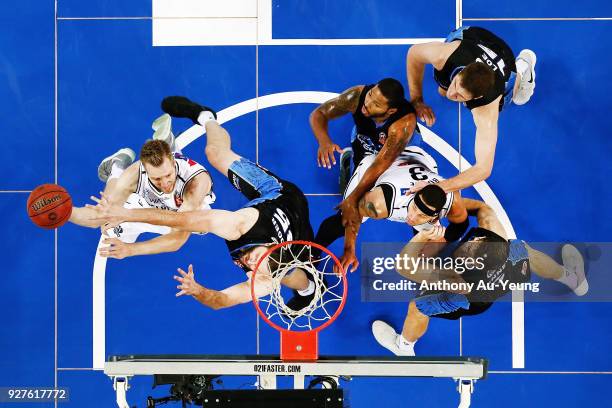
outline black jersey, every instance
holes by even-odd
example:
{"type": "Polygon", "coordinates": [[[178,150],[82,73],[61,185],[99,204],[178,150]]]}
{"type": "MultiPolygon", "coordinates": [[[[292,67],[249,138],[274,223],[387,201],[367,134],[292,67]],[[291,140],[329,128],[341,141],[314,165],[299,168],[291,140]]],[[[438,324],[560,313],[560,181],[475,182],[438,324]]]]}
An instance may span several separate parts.
{"type": "Polygon", "coordinates": [[[481,269],[473,269],[465,271],[461,276],[466,282],[474,284],[474,288],[467,297],[472,302],[493,302],[510,291],[508,285],[503,286],[500,282],[519,283],[529,282],[530,278],[529,257],[523,241],[517,240],[507,240],[492,231],[481,228],[472,228],[464,237],[461,241],[462,244],[475,237],[485,237],[494,238],[495,242],[488,241],[482,245],[490,245],[493,251],[495,245],[502,245],[507,248],[507,258],[499,267],[493,268],[488,268],[485,260],[485,267],[481,269]],[[485,285],[480,288],[478,290],[479,285],[485,285]]]}
{"type": "MultiPolygon", "coordinates": [[[[515,58],[511,49],[504,41],[488,30],[478,27],[468,27],[462,30],[462,38],[457,38],[452,41],[461,41],[460,45],[448,58],[442,70],[434,70],[434,78],[440,87],[447,90],[454,77],[467,65],[474,62],[482,62],[488,65],[495,74],[495,84],[484,97],[465,102],[465,106],[470,109],[489,104],[505,92],[505,84],[509,79],[512,71],[516,73],[515,58]]],[[[500,111],[503,105],[503,97],[500,102],[500,111]]]]}
{"type": "Polygon", "coordinates": [[[295,240],[313,241],[314,236],[309,217],[309,211],[307,199],[299,188],[290,182],[277,178],[282,186],[278,197],[255,204],[251,206],[259,211],[259,216],[257,221],[249,231],[236,240],[225,240],[233,261],[239,264],[238,260],[245,251],[255,246],[273,244],[295,240]]]}
{"type": "Polygon", "coordinates": [[[355,164],[359,163],[366,153],[376,154],[381,150],[388,137],[389,128],[398,120],[409,114],[415,114],[415,110],[411,103],[404,98],[395,112],[384,123],[380,124],[376,123],[371,117],[366,117],[362,112],[362,108],[364,104],[366,95],[377,84],[365,85],[359,97],[359,102],[353,117],[356,133],[353,143],[354,159],[355,164]]]}

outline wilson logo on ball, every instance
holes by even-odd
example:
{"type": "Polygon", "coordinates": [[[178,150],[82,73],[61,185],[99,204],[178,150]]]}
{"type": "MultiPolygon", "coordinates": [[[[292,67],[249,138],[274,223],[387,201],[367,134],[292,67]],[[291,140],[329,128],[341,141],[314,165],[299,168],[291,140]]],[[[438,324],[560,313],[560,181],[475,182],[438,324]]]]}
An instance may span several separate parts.
{"type": "Polygon", "coordinates": [[[49,198],[43,198],[39,200],[32,204],[32,207],[31,205],[33,211],[37,211],[50,204],[52,204],[60,200],[62,198],[59,194],[49,198]]]}

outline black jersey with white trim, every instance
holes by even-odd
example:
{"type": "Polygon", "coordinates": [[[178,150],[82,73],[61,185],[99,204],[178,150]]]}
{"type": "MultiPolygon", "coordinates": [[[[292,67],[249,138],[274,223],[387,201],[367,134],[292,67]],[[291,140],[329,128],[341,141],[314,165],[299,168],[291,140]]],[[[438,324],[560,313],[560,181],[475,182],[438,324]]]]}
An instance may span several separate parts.
{"type": "Polygon", "coordinates": [[[524,242],[516,239],[508,240],[489,230],[478,227],[470,229],[461,240],[460,245],[468,241],[480,238],[488,238],[487,242],[480,243],[488,246],[486,253],[496,252],[500,250],[501,245],[508,254],[505,261],[501,262],[500,266],[489,268],[485,258],[479,263],[477,258],[473,261],[474,268],[465,271],[460,275],[466,282],[474,284],[474,290],[467,296],[470,301],[481,302],[493,302],[511,291],[509,285],[501,283],[524,283],[530,281],[530,270],[528,253],[524,246],[524,242]]]}
{"type": "MultiPolygon", "coordinates": [[[[516,73],[515,58],[512,50],[503,40],[488,30],[478,27],[469,27],[462,30],[463,38],[452,41],[461,41],[460,45],[449,57],[441,70],[434,70],[434,78],[440,87],[447,90],[454,77],[466,66],[474,62],[482,62],[488,65],[493,71],[495,75],[495,85],[487,94],[482,97],[465,102],[465,106],[470,110],[480,106],[484,106],[492,102],[505,92],[505,84],[509,79],[512,71],[516,73]]],[[[503,104],[503,97],[500,103],[500,111],[503,104]]]]}
{"type": "Polygon", "coordinates": [[[239,259],[245,251],[256,246],[276,244],[283,242],[298,240],[313,241],[314,235],[310,222],[308,202],[302,191],[294,184],[285,180],[278,179],[282,185],[281,194],[276,198],[257,203],[251,206],[259,211],[258,219],[251,229],[236,240],[226,240],[226,244],[232,258],[237,265],[241,267],[239,259]]]}

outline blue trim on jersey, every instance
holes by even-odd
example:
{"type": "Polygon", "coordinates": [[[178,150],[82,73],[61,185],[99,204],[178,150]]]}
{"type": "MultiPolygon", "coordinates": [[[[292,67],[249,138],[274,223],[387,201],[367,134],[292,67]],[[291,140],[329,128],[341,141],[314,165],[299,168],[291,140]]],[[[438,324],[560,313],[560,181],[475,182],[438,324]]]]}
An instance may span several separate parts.
{"type": "Polygon", "coordinates": [[[414,298],[416,306],[420,312],[428,316],[434,316],[440,314],[444,314],[453,312],[459,309],[469,309],[470,303],[465,295],[447,292],[442,292],[434,294],[421,296],[414,298]]]}
{"type": "Polygon", "coordinates": [[[450,33],[449,34],[445,40],[446,43],[453,42],[451,41],[458,40],[463,40],[463,31],[470,28],[470,26],[463,26],[458,28],[450,33]]]}
{"type": "Polygon", "coordinates": [[[519,262],[529,259],[529,255],[526,247],[526,243],[524,241],[516,239],[512,239],[514,240],[509,240],[509,249],[508,260],[512,262],[513,265],[515,265],[519,262]]]}
{"type": "Polygon", "coordinates": [[[244,158],[240,158],[232,163],[229,168],[230,170],[243,180],[252,186],[261,195],[245,204],[242,208],[251,207],[268,200],[272,200],[279,197],[281,194],[282,185],[279,180],[264,171],[254,163],[244,158]]]}
{"type": "Polygon", "coordinates": [[[465,67],[466,66],[459,66],[455,68],[450,75],[450,80],[452,83],[452,81],[456,75],[460,73],[465,67]]]}

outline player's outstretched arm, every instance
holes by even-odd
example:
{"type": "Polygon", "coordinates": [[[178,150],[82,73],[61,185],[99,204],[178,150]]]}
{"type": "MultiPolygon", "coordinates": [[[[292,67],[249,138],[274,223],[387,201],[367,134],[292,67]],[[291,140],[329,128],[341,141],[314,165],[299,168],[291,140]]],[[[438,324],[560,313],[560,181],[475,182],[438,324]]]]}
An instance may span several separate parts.
{"type": "Polygon", "coordinates": [[[445,43],[431,42],[411,46],[407,54],[406,61],[406,68],[411,102],[417,111],[417,115],[419,119],[425,122],[428,126],[432,126],[435,122],[435,116],[431,108],[424,103],[422,86],[425,67],[427,64],[431,64],[439,68],[443,54],[445,43]]]}
{"type": "Polygon", "coordinates": [[[177,288],[179,291],[176,295],[177,297],[187,295],[191,296],[202,304],[215,310],[230,307],[240,303],[245,303],[240,296],[244,289],[242,291],[238,290],[238,296],[235,294],[209,289],[203,286],[196,281],[194,275],[193,266],[189,265],[187,273],[179,267],[177,270],[179,274],[173,277],[178,283],[177,288]]]}
{"type": "Polygon", "coordinates": [[[97,219],[97,215],[95,211],[89,208],[83,207],[73,207],[71,215],[69,221],[73,224],[85,227],[96,228],[100,227],[105,223],[97,219]]]}
{"type": "MultiPolygon", "coordinates": [[[[123,205],[128,198],[135,190],[137,186],[139,166],[138,161],[128,167],[115,182],[108,183],[105,189],[105,194],[111,203],[119,205],[123,205]]],[[[80,226],[95,228],[100,227],[105,223],[95,219],[97,214],[90,209],[85,207],[74,207],[69,221],[80,226]]]]}
{"type": "Polygon", "coordinates": [[[345,227],[344,246],[344,252],[342,258],[340,259],[343,269],[347,272],[353,272],[357,269],[359,265],[359,261],[356,257],[356,243],[358,231],[350,227],[345,227]]]}
{"type": "Polygon", "coordinates": [[[252,223],[253,219],[257,220],[258,210],[251,208],[242,209],[234,212],[222,210],[202,210],[182,212],[173,212],[168,210],[154,209],[128,209],[115,205],[110,204],[103,193],[101,198],[90,197],[99,204],[95,206],[87,205],[88,208],[96,209],[98,220],[107,222],[112,225],[127,221],[132,222],[142,222],[157,225],[166,226],[183,231],[212,233],[225,239],[232,240],[238,239],[244,232],[245,226],[252,223]]]}
{"type": "MultiPolygon", "coordinates": [[[[110,246],[101,248],[100,255],[120,259],[131,256],[155,254],[178,251],[185,243],[191,234],[189,231],[185,231],[174,229],[167,234],[162,235],[146,241],[131,243],[124,243],[119,240],[112,238],[105,239],[105,243],[110,246]]],[[[185,188],[184,201],[178,211],[183,212],[197,210],[201,208],[205,196],[210,192],[211,186],[211,179],[209,175],[205,173],[201,173],[188,182],[185,188]]]]}
{"type": "Polygon", "coordinates": [[[366,171],[361,179],[349,196],[344,199],[339,208],[342,212],[343,225],[349,225],[354,229],[358,228],[362,220],[357,208],[360,198],[373,187],[376,181],[391,165],[404,149],[407,144],[410,140],[416,127],[416,118],[414,114],[408,114],[394,123],[389,129],[388,138],[372,164],[366,171]]]}
{"type": "Polygon", "coordinates": [[[337,118],[349,113],[354,113],[359,103],[359,97],[364,86],[360,85],[348,89],[336,97],[318,106],[311,114],[309,119],[311,128],[319,144],[317,156],[317,161],[319,166],[329,168],[336,163],[334,152],[342,153],[342,149],[337,144],[333,143],[328,131],[328,121],[337,118]]]}
{"type": "Polygon", "coordinates": [[[476,163],[470,168],[454,177],[444,180],[438,184],[447,192],[457,191],[471,186],[488,178],[492,171],[494,160],[498,131],[499,104],[500,96],[493,102],[487,105],[473,109],[472,112],[476,127],[475,152],[476,163]]]}
{"type": "MultiPolygon", "coordinates": [[[[190,295],[196,300],[204,305],[216,310],[250,302],[252,299],[250,281],[243,282],[229,287],[221,291],[209,289],[196,282],[194,277],[193,266],[189,264],[188,273],[178,267],[179,276],[174,275],[174,279],[180,284],[176,286],[179,291],[176,296],[190,295]]],[[[271,293],[272,287],[268,276],[264,275],[262,276],[256,276],[255,291],[257,298],[271,293]]]]}

